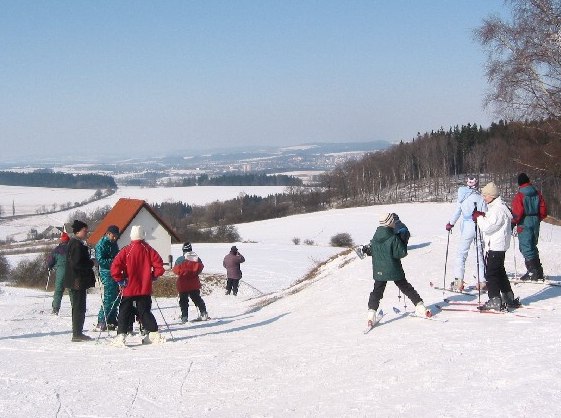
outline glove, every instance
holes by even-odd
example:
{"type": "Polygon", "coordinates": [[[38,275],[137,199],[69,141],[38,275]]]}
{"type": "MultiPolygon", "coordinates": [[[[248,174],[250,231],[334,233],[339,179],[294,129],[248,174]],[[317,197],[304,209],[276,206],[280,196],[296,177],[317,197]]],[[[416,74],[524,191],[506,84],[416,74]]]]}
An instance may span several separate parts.
{"type": "Polygon", "coordinates": [[[447,223],[445,228],[447,232],[451,231],[454,226],[453,224],[447,223]]]}
{"type": "Polygon", "coordinates": [[[484,217],[485,217],[485,213],[480,211],[474,210],[474,212],[472,214],[472,220],[475,222],[477,222],[477,218],[481,216],[484,217]]]}
{"type": "Polygon", "coordinates": [[[372,256],[371,247],[370,245],[364,245],[362,248],[362,252],[368,256],[372,256]]]}
{"type": "Polygon", "coordinates": [[[117,282],[117,283],[119,286],[119,287],[123,288],[127,286],[128,285],[128,281],[127,279],[123,279],[123,280],[117,282]]]}

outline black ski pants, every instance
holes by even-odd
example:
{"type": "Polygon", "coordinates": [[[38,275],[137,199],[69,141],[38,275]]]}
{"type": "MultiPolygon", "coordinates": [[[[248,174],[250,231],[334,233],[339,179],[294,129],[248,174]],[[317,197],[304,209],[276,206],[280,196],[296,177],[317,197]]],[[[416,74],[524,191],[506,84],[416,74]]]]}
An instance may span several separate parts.
{"type": "Polygon", "coordinates": [[[199,310],[201,314],[206,313],[206,306],[200,294],[200,290],[195,290],[188,292],[183,292],[179,293],[179,305],[181,309],[181,314],[182,318],[188,318],[189,297],[195,305],[199,310]]]}
{"type": "Polygon", "coordinates": [[[489,299],[501,296],[501,292],[506,293],[511,292],[512,290],[504,265],[505,257],[505,251],[490,251],[487,252],[485,259],[485,265],[486,267],[485,274],[487,285],[489,299]]]}
{"type": "Polygon", "coordinates": [[[126,334],[130,327],[131,321],[134,321],[135,309],[134,303],[136,303],[136,313],[143,327],[146,332],[153,332],[158,331],[158,326],[155,318],[151,311],[152,300],[150,295],[145,295],[141,296],[135,296],[123,297],[119,306],[118,325],[117,334],[126,334]]]}
{"type": "MultiPolygon", "coordinates": [[[[373,290],[370,294],[368,304],[368,308],[374,310],[378,310],[380,301],[383,297],[386,286],[388,282],[375,280],[373,290]]],[[[401,291],[401,292],[411,300],[414,305],[416,305],[422,300],[420,296],[410,283],[405,279],[393,281],[401,291]]]]}
{"type": "Polygon", "coordinates": [[[228,292],[228,293],[233,290],[234,295],[236,295],[238,291],[239,283],[240,279],[236,279],[228,278],[227,281],[226,289],[228,292]]]}
{"type": "Polygon", "coordinates": [[[74,289],[68,289],[70,297],[72,313],[72,328],[73,336],[79,336],[83,334],[83,328],[85,320],[86,307],[87,295],[87,289],[82,289],[78,290],[74,289]]]}

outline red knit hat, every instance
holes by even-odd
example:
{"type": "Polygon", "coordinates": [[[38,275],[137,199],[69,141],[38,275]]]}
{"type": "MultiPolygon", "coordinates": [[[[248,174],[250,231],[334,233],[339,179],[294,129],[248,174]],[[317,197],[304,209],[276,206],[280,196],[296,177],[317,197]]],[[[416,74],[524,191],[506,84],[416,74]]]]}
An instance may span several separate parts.
{"type": "Polygon", "coordinates": [[[64,231],[61,235],[60,240],[63,242],[68,242],[70,238],[69,235],[65,232],[64,231]]]}

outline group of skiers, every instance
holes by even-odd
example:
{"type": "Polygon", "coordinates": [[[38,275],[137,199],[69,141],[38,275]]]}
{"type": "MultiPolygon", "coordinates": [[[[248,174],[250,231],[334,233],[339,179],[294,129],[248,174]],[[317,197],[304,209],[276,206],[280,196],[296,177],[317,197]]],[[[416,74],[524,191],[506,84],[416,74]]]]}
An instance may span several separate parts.
{"type": "MultiPolygon", "coordinates": [[[[519,241],[519,248],[524,257],[527,270],[520,280],[544,280],[543,269],[540,261],[537,247],[540,223],[547,215],[547,208],[542,195],[531,183],[526,173],[520,173],[517,179],[519,190],[514,197],[511,210],[501,198],[498,187],[492,181],[479,191],[479,181],[477,176],[469,175],[466,180],[466,185],[459,188],[456,209],[446,227],[449,234],[461,215],[461,235],[457,253],[455,276],[450,290],[461,292],[464,288],[465,263],[470,246],[474,243],[478,260],[478,289],[488,291],[489,300],[478,308],[482,310],[501,310],[507,308],[512,309],[520,306],[519,298],[515,298],[505,269],[505,254],[510,246],[511,237],[517,234],[519,241]]],[[[414,303],[416,315],[430,317],[433,313],[425,306],[421,297],[406,279],[400,260],[407,255],[407,243],[410,235],[407,228],[395,213],[384,213],[379,220],[379,225],[369,245],[362,249],[372,257],[374,288],[370,295],[368,303],[368,326],[372,327],[378,319],[377,311],[388,281],[394,281],[400,291],[414,303]]]]}
{"type": "MultiPolygon", "coordinates": [[[[99,268],[99,277],[103,288],[102,301],[98,317],[97,331],[117,330],[117,335],[111,343],[116,346],[124,346],[127,334],[131,332],[135,317],[139,322],[144,333],[143,344],[164,342],[165,338],[158,332],[158,324],[151,310],[152,304],[152,282],[164,274],[163,259],[145,240],[145,232],[143,226],[135,225],[131,226],[130,244],[119,250],[117,243],[120,234],[118,226],[111,225],[95,247],[95,258],[90,257],[90,252],[85,240],[88,234],[88,225],[76,219],[72,225],[73,236],[63,233],[60,239],[61,243],[54,249],[47,261],[49,271],[56,267],[56,281],[51,313],[58,315],[64,290],[68,288],[72,310],[72,342],[88,341],[93,339],[83,333],[86,309],[86,297],[88,288],[95,286],[95,268],[99,268]]],[[[209,320],[205,303],[200,294],[201,285],[199,276],[205,266],[193,250],[191,243],[187,242],[182,246],[183,255],[177,258],[172,270],[177,276],[176,286],[178,292],[182,323],[187,322],[189,301],[191,299],[200,312],[198,320],[209,320]]],[[[242,276],[240,265],[245,259],[234,245],[224,259],[223,264],[227,272],[226,295],[233,289],[233,294],[237,295],[239,282],[242,276]]]]}
{"type": "MultiPolygon", "coordinates": [[[[519,190],[509,208],[503,200],[495,183],[490,182],[479,191],[479,179],[472,175],[467,177],[465,186],[459,187],[456,209],[445,228],[449,233],[461,217],[460,238],[457,252],[454,278],[450,290],[461,292],[464,288],[465,263],[472,242],[476,248],[478,264],[477,283],[479,290],[487,290],[489,300],[478,309],[497,310],[520,307],[519,299],[515,298],[504,266],[505,258],[513,234],[518,236],[520,251],[524,257],[527,270],[521,280],[544,280],[543,271],[537,247],[540,223],[547,215],[547,208],[542,195],[532,184],[526,173],[519,173],[518,180],[519,190]]],[[[102,304],[98,316],[98,330],[117,329],[117,336],[112,343],[124,346],[127,333],[131,331],[136,316],[145,332],[143,343],[164,342],[152,311],[152,282],[165,273],[162,258],[145,240],[145,231],[139,224],[131,227],[130,244],[119,250],[117,243],[119,228],[112,224],[95,247],[96,259],[103,288],[102,304]]],[[[415,306],[415,315],[429,317],[433,314],[425,305],[419,294],[407,280],[400,260],[407,255],[407,245],[410,235],[408,228],[395,213],[383,213],[369,246],[362,248],[372,259],[374,286],[368,301],[368,326],[372,327],[379,318],[377,312],[388,281],[393,281],[403,294],[409,298],[415,306]]],[[[88,225],[76,219],[72,225],[73,237],[63,232],[61,242],[52,253],[48,262],[49,269],[56,268],[56,281],[52,307],[52,314],[58,314],[64,289],[68,288],[72,307],[72,341],[77,342],[92,340],[83,331],[86,308],[86,290],[95,285],[94,261],[85,242],[88,232],[88,225]]],[[[185,242],[182,248],[183,255],[177,258],[172,270],[177,276],[176,284],[183,323],[188,321],[189,298],[199,311],[198,321],[209,319],[206,305],[201,296],[199,275],[204,269],[204,263],[193,250],[191,243],[185,242]]],[[[239,265],[246,260],[235,245],[222,261],[227,273],[226,295],[237,295],[242,273],[239,265]]]]}
{"type": "MultiPolygon", "coordinates": [[[[512,201],[511,208],[507,207],[499,196],[498,190],[494,183],[490,183],[480,191],[478,189],[479,183],[476,176],[467,176],[467,187],[461,186],[458,191],[457,208],[445,229],[450,232],[460,215],[462,216],[461,233],[460,241],[458,248],[455,273],[452,290],[464,290],[464,281],[465,263],[470,246],[474,241],[476,245],[477,257],[483,261],[483,249],[492,245],[497,248],[508,249],[511,236],[518,236],[519,249],[524,257],[527,272],[519,278],[523,280],[543,280],[544,276],[537,246],[541,221],[547,217],[547,206],[541,193],[531,183],[527,173],[519,173],[517,180],[519,190],[515,195],[512,201]],[[480,240],[476,235],[477,229],[476,224],[478,218],[487,217],[488,207],[495,199],[499,200],[492,205],[503,208],[496,203],[500,200],[506,208],[508,213],[510,230],[505,236],[506,243],[488,242],[488,239],[480,240]],[[485,198],[490,190],[496,194],[495,198],[489,200],[485,198]]],[[[478,273],[482,289],[486,287],[486,276],[484,271],[480,269],[478,273]]],[[[477,224],[482,233],[485,229],[489,230],[489,221],[481,220],[477,224]]]]}
{"type": "MultiPolygon", "coordinates": [[[[539,236],[540,222],[547,217],[547,209],[545,201],[542,195],[531,183],[527,174],[519,173],[517,180],[519,189],[512,201],[510,212],[512,235],[518,236],[520,251],[524,257],[527,272],[519,279],[523,280],[542,280],[544,276],[537,246],[539,236]]],[[[484,242],[476,237],[477,229],[473,215],[474,211],[484,213],[488,211],[484,192],[478,190],[479,182],[477,176],[469,175],[465,185],[459,188],[456,209],[446,226],[446,230],[450,232],[460,217],[462,221],[455,268],[454,280],[451,289],[460,291],[464,289],[464,281],[465,263],[471,243],[476,243],[476,249],[478,260],[484,260],[484,242]]],[[[484,269],[484,263],[479,263],[478,280],[480,287],[486,289],[486,281],[484,269]]],[[[486,221],[478,225],[481,230],[486,221]]]]}

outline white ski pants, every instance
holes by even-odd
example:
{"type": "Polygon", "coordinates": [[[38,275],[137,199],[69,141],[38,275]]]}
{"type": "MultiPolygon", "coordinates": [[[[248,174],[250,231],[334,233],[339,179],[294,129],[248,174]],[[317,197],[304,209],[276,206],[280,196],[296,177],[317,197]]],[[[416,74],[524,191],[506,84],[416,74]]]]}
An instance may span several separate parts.
{"type": "MultiPolygon", "coordinates": [[[[465,264],[470,247],[474,245],[475,231],[475,224],[471,219],[469,220],[463,219],[460,230],[460,236],[458,244],[454,278],[464,279],[465,269],[465,264]]],[[[477,243],[479,255],[479,280],[484,283],[485,280],[484,269],[483,246],[480,238],[478,235],[477,243]]],[[[477,258],[474,258],[474,262],[477,263],[477,258]]],[[[478,281],[476,276],[474,282],[478,281]]],[[[471,280],[466,281],[471,283],[471,280]]]]}

